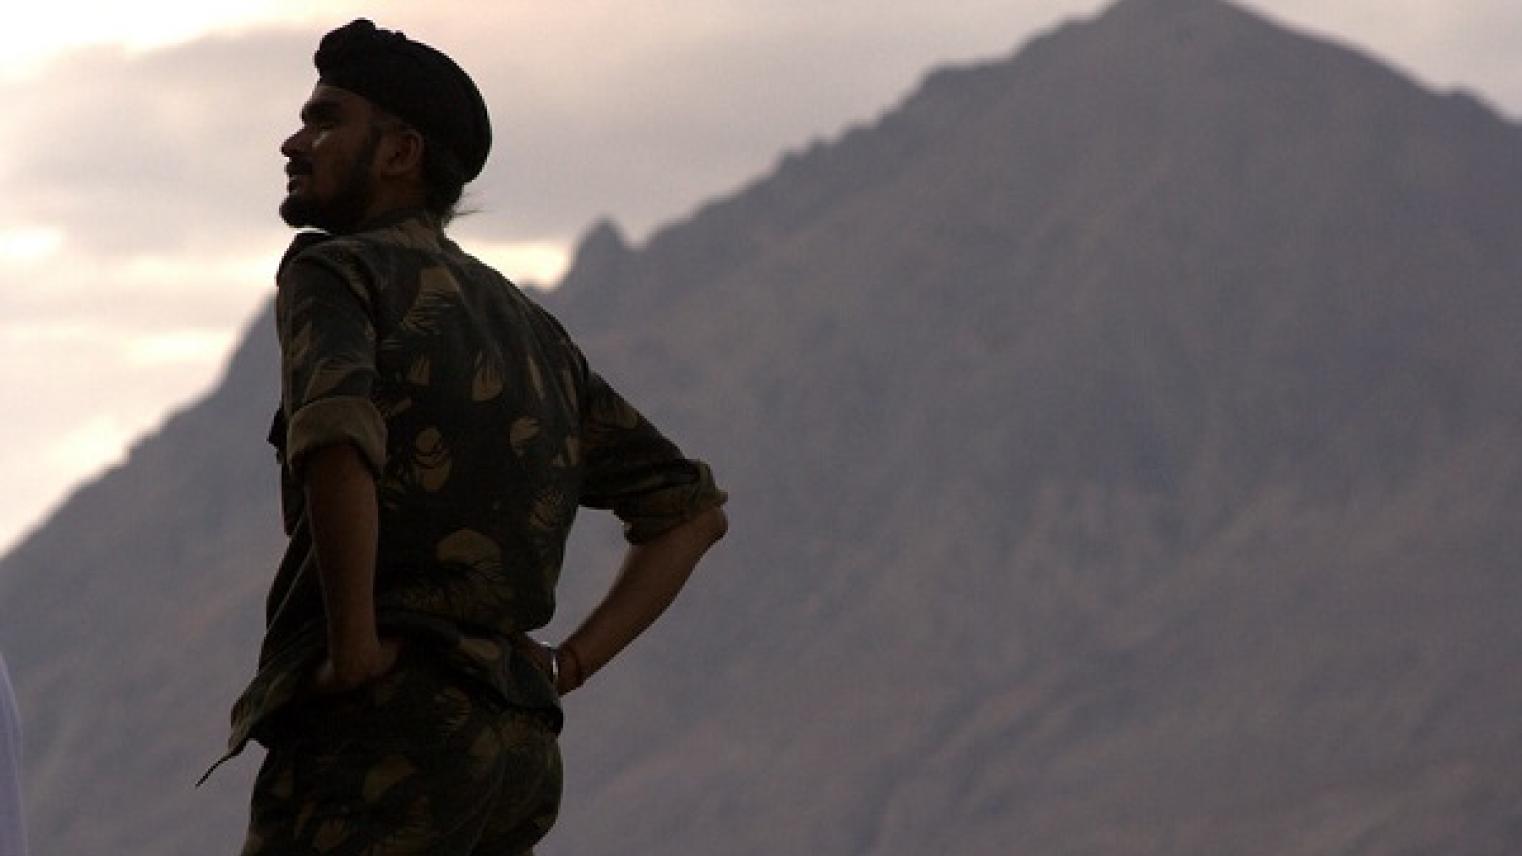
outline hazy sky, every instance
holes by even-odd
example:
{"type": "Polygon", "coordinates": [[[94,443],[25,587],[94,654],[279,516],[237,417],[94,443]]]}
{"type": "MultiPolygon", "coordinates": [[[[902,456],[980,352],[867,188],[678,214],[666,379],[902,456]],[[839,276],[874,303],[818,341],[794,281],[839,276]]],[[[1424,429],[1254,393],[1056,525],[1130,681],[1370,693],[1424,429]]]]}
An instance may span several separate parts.
{"type": "MultiPolygon", "coordinates": [[[[806,0],[541,0],[374,2],[271,0],[90,2],[55,0],[10,16],[0,34],[0,331],[1,446],[0,551],[7,547],[81,479],[120,459],[129,443],[209,388],[239,333],[270,294],[272,265],[289,236],[274,214],[284,183],[278,149],[314,79],[309,57],[321,33],[360,14],[444,48],[475,76],[491,105],[497,143],[486,171],[466,199],[479,213],[458,222],[454,236],[516,280],[553,283],[578,235],[599,216],[615,218],[633,240],[768,171],[782,153],[872,119],[903,97],[932,65],[1005,57],[1034,33],[1109,5],[1091,0],[806,0]]],[[[1242,5],[1383,57],[1433,88],[1472,90],[1511,118],[1522,115],[1522,4],[1515,0],[1252,0],[1242,5]]]]}

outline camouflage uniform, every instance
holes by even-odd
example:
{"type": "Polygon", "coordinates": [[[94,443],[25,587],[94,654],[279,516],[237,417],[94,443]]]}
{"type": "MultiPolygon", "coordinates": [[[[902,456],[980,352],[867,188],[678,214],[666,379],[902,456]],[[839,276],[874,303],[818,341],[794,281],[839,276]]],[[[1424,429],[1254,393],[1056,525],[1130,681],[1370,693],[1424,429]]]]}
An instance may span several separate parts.
{"type": "MultiPolygon", "coordinates": [[[[550,620],[567,536],[578,505],[612,510],[624,523],[626,538],[638,544],[724,501],[706,465],[687,458],[594,372],[559,323],[493,270],[463,252],[421,211],[388,216],[354,235],[300,235],[281,263],[276,311],[282,354],[282,405],[270,434],[282,466],[282,503],[289,544],[270,593],[259,671],[233,709],[232,754],[254,737],[272,748],[257,786],[250,847],[276,833],[259,822],[291,821],[281,835],[328,835],[333,846],[358,804],[413,829],[463,820],[438,810],[455,774],[461,794],[480,795],[475,776],[537,779],[558,798],[559,776],[553,737],[562,723],[558,698],[548,678],[513,643],[550,620]],[[335,699],[304,698],[301,688],[325,653],[325,614],[300,475],[309,452],[341,441],[354,444],[376,474],[379,510],[376,612],[382,635],[406,640],[399,666],[379,682],[335,699]],[[307,782],[322,782],[325,804],[290,807],[307,782]],[[539,758],[540,773],[526,774],[523,758],[539,758]],[[302,814],[334,812],[324,823],[302,814]]],[[[341,849],[325,849],[308,839],[312,852],[414,852],[344,837],[341,849]]],[[[553,819],[553,801],[543,801],[537,823],[541,835],[553,819]]],[[[267,852],[293,852],[290,843],[267,852]]]]}

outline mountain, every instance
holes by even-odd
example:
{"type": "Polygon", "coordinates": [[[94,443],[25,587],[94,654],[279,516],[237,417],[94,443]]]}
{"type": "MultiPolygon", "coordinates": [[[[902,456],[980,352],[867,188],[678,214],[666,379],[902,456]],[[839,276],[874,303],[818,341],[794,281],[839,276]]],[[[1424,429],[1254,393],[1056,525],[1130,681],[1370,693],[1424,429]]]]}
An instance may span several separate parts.
{"type": "MultiPolygon", "coordinates": [[[[611,222],[591,229],[561,287],[545,297],[612,381],[715,470],[731,493],[731,534],[660,627],[568,703],[566,810],[542,853],[1510,854],[1522,851],[1522,574],[1522,402],[1522,131],[1470,95],[1430,93],[1376,60],[1212,0],[1123,0],[1095,18],[1058,27],[1003,60],[940,70],[876,121],[784,156],[772,171],[631,247],[611,222]]],[[[215,754],[227,703],[253,663],[261,595],[279,547],[271,462],[261,440],[275,393],[267,318],[257,323],[215,395],[176,416],[0,563],[0,638],[30,716],[28,779],[39,852],[188,854],[231,850],[256,758],[242,759],[198,792],[188,786],[215,754]]],[[[568,561],[561,622],[571,623],[609,577],[618,543],[612,525],[588,515],[568,561]]]]}

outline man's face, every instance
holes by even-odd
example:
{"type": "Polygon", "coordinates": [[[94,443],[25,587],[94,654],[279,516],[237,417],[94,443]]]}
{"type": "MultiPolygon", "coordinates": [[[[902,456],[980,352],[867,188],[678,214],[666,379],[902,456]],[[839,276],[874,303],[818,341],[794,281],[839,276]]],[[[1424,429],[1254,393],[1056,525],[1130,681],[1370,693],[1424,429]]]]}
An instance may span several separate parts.
{"type": "Polygon", "coordinates": [[[362,222],[373,200],[372,169],[381,134],[373,120],[374,108],[366,99],[339,88],[318,84],[300,111],[302,127],[282,143],[280,150],[287,159],[287,195],[279,208],[282,219],[292,227],[314,227],[338,234],[351,230],[362,222]]]}

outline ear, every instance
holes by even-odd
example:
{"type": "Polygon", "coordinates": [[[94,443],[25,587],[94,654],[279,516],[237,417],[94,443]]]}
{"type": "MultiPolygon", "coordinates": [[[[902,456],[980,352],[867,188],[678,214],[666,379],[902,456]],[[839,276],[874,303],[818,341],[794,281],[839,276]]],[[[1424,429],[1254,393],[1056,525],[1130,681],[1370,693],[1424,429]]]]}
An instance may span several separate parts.
{"type": "Polygon", "coordinates": [[[422,135],[413,128],[404,127],[389,131],[385,135],[377,152],[376,167],[381,174],[392,177],[402,177],[414,172],[421,177],[425,144],[422,135]]]}

